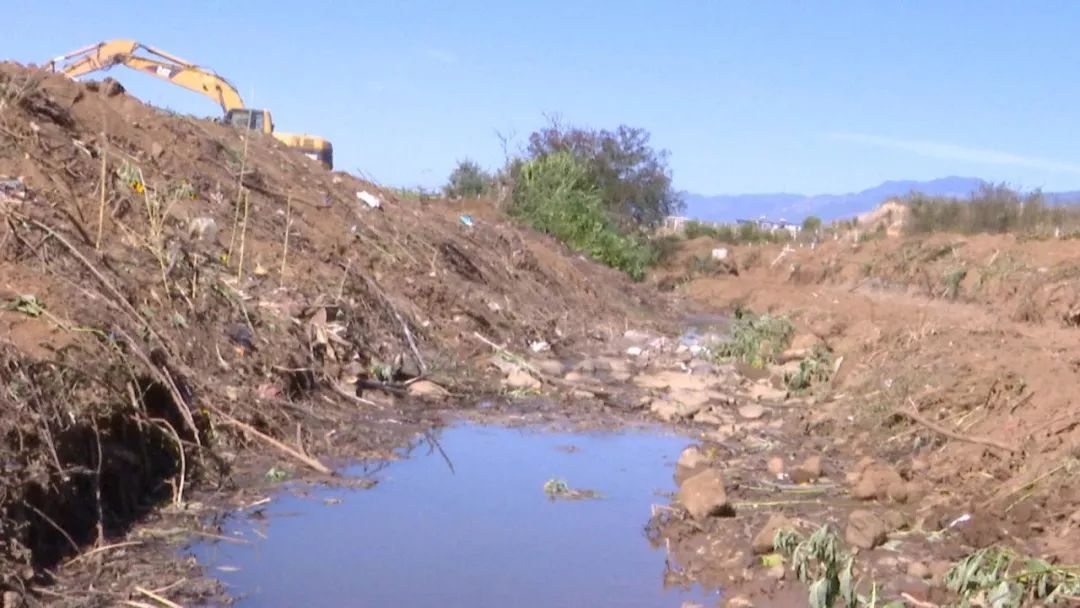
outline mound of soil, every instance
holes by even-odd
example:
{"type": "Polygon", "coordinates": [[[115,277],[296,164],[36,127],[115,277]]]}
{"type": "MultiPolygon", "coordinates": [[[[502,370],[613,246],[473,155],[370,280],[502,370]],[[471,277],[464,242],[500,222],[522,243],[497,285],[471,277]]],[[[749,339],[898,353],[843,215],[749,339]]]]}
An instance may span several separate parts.
{"type": "Polygon", "coordinates": [[[156,110],[107,83],[81,83],[14,64],[0,64],[0,432],[0,589],[34,598],[71,556],[91,546],[103,549],[131,525],[170,500],[180,506],[185,492],[225,485],[244,461],[264,457],[325,473],[324,459],[385,449],[431,409],[409,387],[419,377],[461,397],[494,391],[485,362],[491,350],[476,335],[519,352],[542,340],[558,353],[607,337],[653,304],[621,275],[571,256],[550,241],[487,218],[468,226],[451,202],[406,202],[373,184],[323,167],[266,136],[156,110]]]}

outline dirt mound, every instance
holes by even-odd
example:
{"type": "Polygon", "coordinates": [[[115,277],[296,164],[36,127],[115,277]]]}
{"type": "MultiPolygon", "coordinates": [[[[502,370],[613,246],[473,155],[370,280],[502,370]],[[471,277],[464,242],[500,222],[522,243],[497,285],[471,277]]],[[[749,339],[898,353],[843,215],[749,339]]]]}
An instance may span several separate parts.
{"type": "Polygon", "coordinates": [[[378,448],[382,429],[422,420],[427,409],[409,394],[409,381],[424,377],[461,396],[492,390],[482,363],[490,352],[475,334],[520,351],[542,340],[556,353],[588,341],[604,339],[648,302],[623,276],[567,255],[558,245],[492,220],[468,222],[446,201],[410,202],[343,172],[330,173],[302,155],[256,133],[247,140],[226,125],[174,115],[145,105],[113,86],[81,82],[5,63],[0,68],[0,387],[0,587],[21,592],[87,543],[102,545],[164,500],[179,503],[190,487],[225,483],[240,454],[268,453],[320,471],[320,458],[378,448]]]}
{"type": "Polygon", "coordinates": [[[976,549],[996,541],[1057,561],[1072,563],[1080,559],[1075,497],[1080,490],[1074,475],[1080,443],[1080,418],[1071,389],[1078,377],[1075,311],[1080,298],[1074,278],[1080,247],[1075,240],[1022,241],[1010,236],[939,235],[928,238],[879,239],[860,244],[829,242],[815,248],[796,247],[783,254],[780,246],[735,248],[731,254],[740,260],[741,275],[698,278],[679,292],[709,306],[736,306],[791,315],[799,327],[827,343],[837,364],[830,400],[802,417],[806,434],[842,442],[841,453],[852,462],[868,454],[917,473],[925,495],[915,504],[919,516],[931,521],[942,512],[953,518],[967,515],[987,522],[995,536],[967,543],[976,549]]]}

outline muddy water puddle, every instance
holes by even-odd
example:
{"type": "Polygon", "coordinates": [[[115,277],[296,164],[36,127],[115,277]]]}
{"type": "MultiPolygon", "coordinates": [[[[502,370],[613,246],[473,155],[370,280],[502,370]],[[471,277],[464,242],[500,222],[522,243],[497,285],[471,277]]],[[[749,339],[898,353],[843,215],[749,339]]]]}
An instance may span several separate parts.
{"type": "MultiPolygon", "coordinates": [[[[687,438],[652,432],[557,433],[468,424],[449,427],[438,438],[447,458],[423,444],[407,457],[373,473],[378,485],[368,490],[297,487],[274,498],[261,518],[234,518],[226,525],[226,534],[251,544],[216,543],[197,546],[192,551],[225,584],[240,606],[311,606],[630,607],[682,606],[687,601],[715,605],[720,596],[714,591],[665,585],[666,549],[651,545],[644,532],[653,505],[669,502],[661,493],[674,491],[673,466],[687,438]],[[595,499],[553,499],[544,488],[556,492],[565,489],[599,493],[595,499]]],[[[358,466],[348,470],[349,475],[372,476],[370,467],[358,466]]]]}

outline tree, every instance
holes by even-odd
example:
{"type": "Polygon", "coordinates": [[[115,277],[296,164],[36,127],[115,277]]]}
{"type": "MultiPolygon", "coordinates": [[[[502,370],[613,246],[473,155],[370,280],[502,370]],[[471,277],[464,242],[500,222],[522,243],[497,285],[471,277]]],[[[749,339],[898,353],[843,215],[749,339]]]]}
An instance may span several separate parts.
{"type": "Polygon", "coordinates": [[[649,133],[643,129],[622,125],[614,131],[565,127],[555,119],[550,125],[530,135],[527,156],[534,159],[560,152],[567,151],[584,163],[599,189],[604,209],[622,229],[651,228],[661,224],[666,216],[673,215],[682,210],[684,205],[680,196],[672,187],[672,178],[668,163],[668,151],[652,149],[649,133]]]}
{"type": "Polygon", "coordinates": [[[460,160],[450,175],[447,184],[444,188],[445,193],[448,198],[475,198],[484,193],[492,183],[492,177],[475,162],[468,159],[460,160]]]}
{"type": "Polygon", "coordinates": [[[802,230],[808,233],[816,233],[821,229],[822,221],[819,217],[813,216],[807,216],[802,223],[802,230]]]}

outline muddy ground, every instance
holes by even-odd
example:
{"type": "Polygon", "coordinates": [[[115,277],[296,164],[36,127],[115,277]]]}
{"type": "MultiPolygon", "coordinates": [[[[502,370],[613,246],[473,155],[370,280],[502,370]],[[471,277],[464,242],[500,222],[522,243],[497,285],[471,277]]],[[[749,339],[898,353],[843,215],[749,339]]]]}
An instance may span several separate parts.
{"type": "Polygon", "coordinates": [[[774,528],[812,529],[831,523],[855,558],[863,587],[876,582],[883,596],[917,606],[946,603],[955,597],[942,589],[945,568],[979,548],[1000,545],[1060,563],[1080,562],[1080,517],[1075,470],[1080,421],[1071,399],[1080,360],[1076,352],[1078,243],[989,237],[836,241],[813,247],[733,247],[723,264],[706,260],[717,243],[694,241],[642,286],[509,223],[484,203],[410,202],[347,174],[328,172],[269,138],[244,139],[220,124],[162,113],[131,98],[114,82],[80,84],[8,63],[0,68],[0,357],[0,510],[0,582],[6,605],[151,605],[160,598],[186,605],[227,602],[213,579],[174,556],[181,543],[217,535],[222,514],[259,508],[282,476],[336,484],[333,467],[356,458],[382,458],[410,442],[436,441],[430,430],[459,415],[508,423],[563,422],[610,427],[660,420],[700,437],[675,474],[681,490],[642,518],[652,540],[670,553],[668,580],[723,587],[727,605],[806,605],[807,591],[786,562],[772,561],[774,528]],[[700,340],[722,341],[735,309],[788,315],[796,334],[776,361],[757,365],[715,360],[700,340]],[[828,380],[797,391],[788,385],[804,359],[823,344],[832,357],[828,380]],[[356,197],[366,190],[381,200],[375,208],[356,197]]]}

